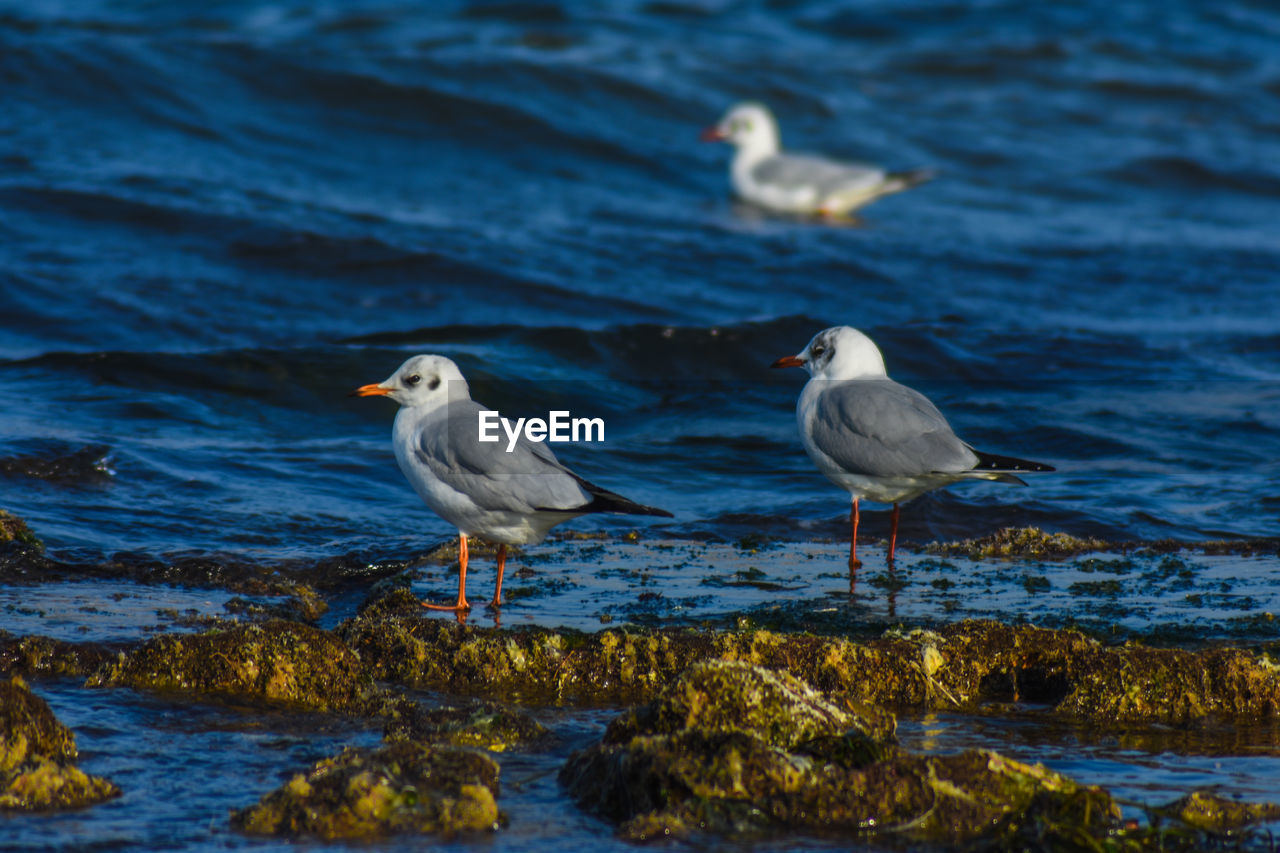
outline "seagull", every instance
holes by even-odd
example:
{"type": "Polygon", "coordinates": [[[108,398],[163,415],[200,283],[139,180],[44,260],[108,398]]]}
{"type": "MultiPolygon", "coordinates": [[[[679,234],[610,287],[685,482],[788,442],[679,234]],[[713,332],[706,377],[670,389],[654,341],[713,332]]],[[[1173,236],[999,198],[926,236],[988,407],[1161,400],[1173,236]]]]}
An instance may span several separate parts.
{"type": "Polygon", "coordinates": [[[773,212],[830,217],[842,217],[882,196],[908,189],[933,177],[930,170],[890,172],[873,165],[839,162],[813,155],[782,153],[778,125],[771,113],[762,103],[742,103],[733,107],[718,124],[703,131],[702,141],[727,141],[737,148],[729,170],[735,192],[747,201],[773,212]]]}
{"type": "Polygon", "coordinates": [[[510,453],[506,442],[480,442],[479,414],[487,408],[471,399],[467,383],[454,361],[439,355],[415,355],[383,382],[358,387],[349,396],[386,396],[401,405],[393,425],[393,449],[402,472],[428,507],[459,530],[459,587],[457,601],[451,606],[420,602],[433,610],[464,611],[471,609],[465,594],[469,536],[479,536],[498,543],[496,588],[490,607],[499,608],[507,546],[541,542],[553,526],[582,515],[605,512],[672,517],[670,512],[640,504],[588,482],[560,463],[545,443],[529,441],[522,434],[510,453]]]}
{"type": "Polygon", "coordinates": [[[811,376],[798,398],[796,413],[803,446],[817,468],[833,482],[850,492],[852,498],[850,571],[860,566],[856,551],[860,498],[893,505],[888,564],[893,565],[899,518],[899,504],[931,490],[964,480],[976,479],[1027,485],[1012,472],[1048,472],[1056,469],[1041,463],[978,451],[957,437],[942,414],[924,395],[889,378],[879,349],[869,337],[853,327],[839,326],[820,331],[799,354],[778,359],[770,367],[803,367],[811,376]]]}

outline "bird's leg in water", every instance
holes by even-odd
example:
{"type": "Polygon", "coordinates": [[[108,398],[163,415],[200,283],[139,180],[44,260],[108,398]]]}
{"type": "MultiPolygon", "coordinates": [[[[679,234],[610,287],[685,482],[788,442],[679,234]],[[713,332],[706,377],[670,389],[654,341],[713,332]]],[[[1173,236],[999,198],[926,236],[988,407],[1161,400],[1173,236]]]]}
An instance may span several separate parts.
{"type": "Polygon", "coordinates": [[[861,566],[861,562],[856,556],[856,552],[857,536],[860,516],[859,509],[859,500],[856,496],[852,498],[851,515],[851,542],[849,558],[849,565],[851,576],[854,571],[861,566]]]}
{"type": "Polygon", "coordinates": [[[900,510],[899,504],[895,502],[891,513],[891,533],[887,564],[892,568],[895,558],[895,551],[899,520],[900,510]]]}
{"type": "Polygon", "coordinates": [[[439,605],[423,601],[419,603],[425,608],[434,610],[457,611],[469,610],[471,606],[467,603],[465,594],[466,574],[468,558],[467,538],[465,534],[459,533],[459,589],[457,602],[453,605],[439,605]]]}
{"type": "Polygon", "coordinates": [[[497,553],[497,578],[494,597],[490,603],[490,607],[497,608],[501,607],[501,594],[507,550],[506,544],[500,544],[497,553]]]}

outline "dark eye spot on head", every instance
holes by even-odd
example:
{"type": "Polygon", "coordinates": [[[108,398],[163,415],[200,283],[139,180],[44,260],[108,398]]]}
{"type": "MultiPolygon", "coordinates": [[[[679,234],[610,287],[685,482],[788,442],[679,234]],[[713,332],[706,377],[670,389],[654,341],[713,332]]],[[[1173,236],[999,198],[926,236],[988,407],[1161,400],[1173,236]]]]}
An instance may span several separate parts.
{"type": "Polygon", "coordinates": [[[825,345],[819,344],[812,348],[812,355],[816,356],[820,355],[826,351],[825,345]]]}
{"type": "Polygon", "coordinates": [[[435,390],[441,385],[441,380],[439,376],[435,376],[429,381],[428,386],[429,390],[435,390]]]}
{"type": "Polygon", "coordinates": [[[421,376],[417,374],[413,374],[406,378],[405,383],[411,387],[415,386],[421,382],[421,376]]]}

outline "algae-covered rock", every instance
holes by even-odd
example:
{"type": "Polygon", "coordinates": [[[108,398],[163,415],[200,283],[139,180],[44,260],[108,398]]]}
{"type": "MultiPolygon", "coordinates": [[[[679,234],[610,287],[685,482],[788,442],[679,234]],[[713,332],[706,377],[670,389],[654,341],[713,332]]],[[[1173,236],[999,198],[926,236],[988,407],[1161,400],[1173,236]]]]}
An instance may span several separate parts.
{"type": "Polygon", "coordinates": [[[420,618],[421,606],[413,616],[379,616],[383,606],[377,603],[369,612],[339,626],[338,633],[359,656],[375,679],[525,702],[622,702],[651,698],[670,677],[697,660],[714,657],[708,635],[607,631],[592,635],[536,629],[501,631],[420,618]]]}
{"type": "Polygon", "coordinates": [[[116,654],[100,644],[90,643],[73,643],[40,636],[17,637],[0,629],[0,676],[20,675],[25,676],[84,676],[95,670],[116,654]]]}
{"type": "Polygon", "coordinates": [[[0,508],[0,543],[15,542],[39,548],[43,548],[43,543],[30,529],[24,520],[0,508]]]}
{"type": "Polygon", "coordinates": [[[409,741],[481,748],[494,752],[502,752],[534,743],[550,735],[546,728],[528,715],[495,703],[478,703],[463,707],[450,706],[428,709],[420,705],[413,705],[404,709],[395,709],[384,729],[384,739],[390,742],[409,741]]]}
{"type": "Polygon", "coordinates": [[[582,805],[619,823],[619,834],[636,841],[703,831],[736,836],[783,830],[860,835],[888,831],[910,840],[952,844],[982,838],[1054,838],[1058,821],[1070,824],[1070,832],[1103,838],[1120,815],[1108,795],[1040,767],[1020,764],[990,752],[971,751],[951,756],[914,756],[893,745],[891,719],[869,719],[835,707],[801,682],[744,664],[714,663],[691,668],[648,708],[628,713],[612,724],[600,744],[574,754],[562,770],[561,780],[582,805]]]}
{"type": "Polygon", "coordinates": [[[371,686],[358,657],[331,633],[298,623],[272,621],[260,624],[242,625],[191,635],[167,635],[156,638],[99,670],[89,681],[90,686],[122,685],[159,690],[187,691],[324,710],[340,710],[354,707],[371,686]]]}
{"type": "Polygon", "coordinates": [[[1222,835],[1259,823],[1280,821],[1280,805],[1269,803],[1253,803],[1227,799],[1206,791],[1196,791],[1170,805],[1165,811],[1194,828],[1222,835]]]}
{"type": "Polygon", "coordinates": [[[1028,527],[1024,528],[1003,528],[989,536],[948,543],[932,543],[925,549],[930,553],[952,556],[967,556],[973,559],[983,559],[995,557],[1012,557],[1046,559],[1058,559],[1089,552],[1109,549],[1115,545],[1094,538],[1082,539],[1062,533],[1048,533],[1038,528],[1028,527]]]}
{"type": "Polygon", "coordinates": [[[337,631],[362,658],[374,678],[412,685],[531,702],[645,703],[693,663],[712,660],[740,661],[795,675],[830,697],[845,701],[902,708],[966,708],[993,699],[1020,698],[1054,706],[1059,713],[1111,725],[1146,722],[1187,725],[1211,716],[1268,718],[1280,710],[1280,671],[1256,653],[1232,648],[1195,652],[1139,646],[1106,647],[1078,632],[1006,625],[990,621],[967,621],[930,632],[892,633],[871,641],[756,631],[710,632],[687,629],[601,631],[592,635],[536,629],[501,631],[400,615],[381,617],[371,614],[347,621],[337,631]]]}
{"type": "Polygon", "coordinates": [[[891,713],[875,707],[839,707],[793,676],[745,663],[713,661],[693,665],[653,703],[633,710],[611,722],[604,741],[620,744],[641,733],[674,734],[693,729],[707,736],[747,732],[772,746],[791,748],[817,739],[841,737],[852,730],[873,741],[892,742],[897,722],[891,713]]]}
{"type": "Polygon", "coordinates": [[[20,677],[0,683],[0,809],[35,810],[84,807],[118,795],[120,790],[108,780],[87,775],[73,764],[77,754],[73,733],[58,721],[46,703],[31,692],[20,677]]]}
{"type": "Polygon", "coordinates": [[[234,828],[249,834],[295,837],[314,836],[326,839],[374,838],[404,832],[432,833],[450,836],[465,832],[493,831],[503,821],[497,807],[499,767],[492,759],[472,751],[401,742],[374,752],[350,749],[333,758],[324,760],[264,797],[259,804],[233,813],[231,821],[234,828]]]}

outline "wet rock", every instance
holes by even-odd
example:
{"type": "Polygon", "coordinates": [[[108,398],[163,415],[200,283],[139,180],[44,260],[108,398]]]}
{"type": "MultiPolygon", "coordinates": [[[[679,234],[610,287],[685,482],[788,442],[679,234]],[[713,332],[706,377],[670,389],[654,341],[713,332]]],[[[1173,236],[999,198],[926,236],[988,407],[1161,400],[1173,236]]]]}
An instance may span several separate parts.
{"type": "Polygon", "coordinates": [[[384,731],[384,739],[393,743],[403,741],[473,747],[495,752],[500,752],[533,744],[549,736],[548,729],[529,716],[508,707],[492,703],[479,703],[461,707],[449,706],[429,709],[416,704],[389,715],[384,731]]]}
{"type": "Polygon", "coordinates": [[[261,582],[237,585],[240,591],[259,595],[287,595],[282,602],[257,603],[238,596],[225,603],[224,608],[227,612],[242,617],[262,619],[277,619],[315,623],[328,609],[328,604],[314,589],[304,584],[282,584],[268,585],[261,582]]]}
{"type": "Polygon", "coordinates": [[[951,756],[925,757],[906,754],[892,743],[891,719],[842,711],[800,681],[755,666],[719,662],[690,668],[650,706],[618,718],[599,745],[572,755],[560,778],[581,805],[619,823],[619,834],[635,841],[705,832],[737,836],[784,830],[861,835],[891,831],[896,838],[950,844],[980,839],[1046,839],[1051,846],[1058,824],[1069,825],[1069,832],[1101,838],[1115,826],[1120,812],[1103,790],[1081,786],[1040,766],[1023,765],[990,752],[971,751],[951,756]]]}
{"type": "Polygon", "coordinates": [[[91,445],[72,449],[65,445],[50,442],[33,453],[0,458],[0,476],[34,478],[73,486],[102,485],[111,482],[114,474],[111,468],[110,449],[103,445],[91,445]]]}
{"type": "Polygon", "coordinates": [[[1108,648],[1076,632],[977,621],[960,623],[933,634],[917,634],[908,641],[934,655],[937,663],[930,677],[939,689],[930,705],[969,704],[984,698],[1018,698],[1050,704],[1061,714],[1108,724],[1153,723],[1187,725],[1212,718],[1272,718],[1280,708],[1280,671],[1255,652],[1238,649],[1211,649],[1195,652],[1177,649],[1155,649],[1136,644],[1108,648]]]}
{"type": "Polygon", "coordinates": [[[497,807],[499,767],[492,759],[472,751],[401,742],[377,751],[349,750],[317,764],[262,799],[259,804],[232,814],[232,827],[249,834],[293,837],[314,836],[326,839],[363,839],[409,832],[455,835],[459,833],[496,830],[503,819],[497,807]]]}
{"type": "Polygon", "coordinates": [[[833,703],[794,676],[745,663],[711,661],[693,665],[655,701],[627,713],[611,722],[604,741],[621,744],[640,734],[674,734],[693,729],[705,735],[749,733],[771,746],[789,748],[819,739],[839,738],[852,731],[873,742],[893,742],[897,722],[891,712],[868,706],[854,708],[833,703]]]}
{"type": "Polygon", "coordinates": [[[42,636],[17,637],[0,629],[0,676],[84,676],[94,671],[115,656],[115,652],[100,644],[90,643],[73,643],[42,636]]]}
{"type": "Polygon", "coordinates": [[[928,553],[950,556],[967,556],[974,560],[995,557],[1008,557],[1058,559],[1094,551],[1107,550],[1117,546],[1095,538],[1082,539],[1062,533],[1047,533],[1039,528],[1029,527],[1025,528],[1004,528],[989,536],[949,543],[932,543],[925,548],[928,553]]]}
{"type": "Polygon", "coordinates": [[[1208,832],[1222,835],[1263,822],[1280,821],[1280,805],[1269,803],[1252,803],[1226,799],[1206,791],[1197,791],[1179,800],[1164,810],[1191,827],[1208,832]]]}
{"type": "Polygon", "coordinates": [[[629,702],[651,698],[663,683],[695,661],[715,657],[710,635],[695,632],[677,633],[606,631],[592,635],[536,629],[513,631],[477,628],[423,617],[415,599],[413,615],[379,616],[389,610],[402,614],[409,606],[403,595],[395,594],[373,605],[366,613],[339,626],[337,632],[360,657],[374,679],[531,703],[596,702],[629,702]]]}
{"type": "Polygon", "coordinates": [[[74,734],[58,721],[45,701],[32,694],[21,678],[0,682],[0,809],[37,810],[83,807],[117,796],[120,790],[108,780],[87,775],[73,764],[77,756],[74,734]]]}
{"type": "Polygon", "coordinates": [[[1187,725],[1209,718],[1271,717],[1280,709],[1280,670],[1259,654],[1241,649],[1214,649],[1197,652],[1139,646],[1106,647],[1078,632],[970,620],[932,632],[895,633],[862,643],[839,638],[779,634],[763,630],[731,632],[605,630],[592,635],[536,629],[507,632],[400,615],[379,618],[378,612],[403,613],[409,606],[407,599],[383,610],[381,602],[337,631],[360,656],[374,678],[455,692],[556,704],[567,702],[626,703],[647,701],[693,663],[710,660],[735,660],[793,674],[830,697],[873,705],[920,709],[971,708],[985,701],[1019,698],[1053,706],[1058,713],[1110,725],[1147,722],[1187,725]]]}
{"type": "Polygon", "coordinates": [[[191,635],[159,636],[102,668],[89,679],[89,686],[121,685],[167,691],[185,691],[320,710],[342,710],[357,707],[371,686],[358,657],[332,634],[300,623],[272,621],[260,624],[242,625],[191,635]]]}
{"type": "Polygon", "coordinates": [[[34,547],[38,549],[43,547],[41,542],[22,519],[9,513],[4,510],[0,510],[0,543],[14,542],[34,547]]]}
{"type": "Polygon", "coordinates": [[[421,602],[408,588],[396,588],[386,595],[366,601],[357,609],[365,624],[394,617],[421,617],[423,610],[421,602]]]}

